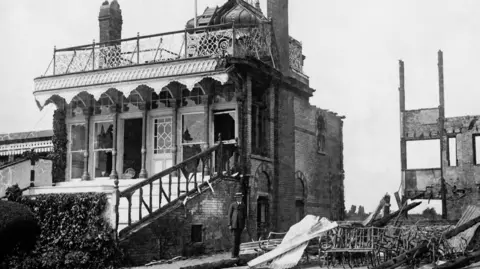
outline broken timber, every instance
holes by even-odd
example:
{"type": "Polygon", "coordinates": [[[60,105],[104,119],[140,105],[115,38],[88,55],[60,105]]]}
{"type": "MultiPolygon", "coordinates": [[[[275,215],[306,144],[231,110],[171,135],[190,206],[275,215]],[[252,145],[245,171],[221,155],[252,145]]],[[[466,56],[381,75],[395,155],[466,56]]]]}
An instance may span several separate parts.
{"type": "MultiPolygon", "coordinates": [[[[429,242],[425,241],[413,249],[412,249],[392,259],[385,262],[374,268],[375,269],[393,269],[404,264],[408,256],[409,257],[421,255],[429,251],[429,242]]],[[[445,239],[449,239],[466,230],[473,226],[480,221],[480,215],[479,217],[474,218],[467,222],[459,226],[444,233],[442,237],[445,239]]]]}
{"type": "Polygon", "coordinates": [[[420,202],[414,202],[416,203],[412,203],[406,206],[402,209],[400,209],[390,214],[379,219],[373,221],[372,225],[375,227],[382,227],[387,225],[389,221],[390,221],[399,215],[400,213],[407,212],[412,209],[416,207],[422,203],[420,202]]]}
{"type": "Polygon", "coordinates": [[[476,262],[480,261],[480,250],[475,252],[474,252],[464,256],[461,256],[455,260],[445,263],[437,267],[437,269],[453,269],[462,268],[476,262]]]}
{"type": "Polygon", "coordinates": [[[312,226],[309,231],[303,234],[297,236],[290,241],[289,241],[284,245],[279,246],[273,250],[247,263],[249,267],[257,266],[268,262],[288,252],[297,248],[306,242],[310,240],[319,236],[323,233],[339,226],[336,222],[327,222],[321,221],[312,226]]]}

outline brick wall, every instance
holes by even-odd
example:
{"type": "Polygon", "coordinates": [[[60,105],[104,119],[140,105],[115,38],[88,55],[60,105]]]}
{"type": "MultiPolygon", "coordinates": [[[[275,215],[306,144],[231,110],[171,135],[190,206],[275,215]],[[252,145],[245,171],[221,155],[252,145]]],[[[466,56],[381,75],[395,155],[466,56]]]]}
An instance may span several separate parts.
{"type": "Polygon", "coordinates": [[[278,199],[273,203],[276,203],[277,212],[274,212],[276,221],[276,227],[277,231],[287,231],[291,225],[295,223],[295,152],[295,131],[294,126],[295,122],[294,111],[294,94],[282,87],[277,90],[278,98],[278,117],[276,129],[278,133],[277,150],[278,165],[275,179],[278,183],[277,187],[274,191],[278,199]]]}
{"type": "Polygon", "coordinates": [[[106,2],[101,6],[99,14],[99,18],[100,42],[104,42],[121,39],[122,26],[123,22],[122,17],[120,6],[116,0],[110,3],[106,2]]]}
{"type": "Polygon", "coordinates": [[[306,177],[308,194],[305,209],[305,214],[312,214],[337,220],[342,219],[344,207],[343,174],[343,122],[341,118],[333,113],[322,110],[310,105],[306,99],[300,98],[295,98],[295,167],[296,171],[301,173],[306,177]],[[317,125],[316,121],[317,113],[323,113],[325,120],[325,151],[320,153],[318,150],[317,137],[317,125]]]}
{"type": "Polygon", "coordinates": [[[290,72],[289,59],[289,41],[290,43],[289,31],[288,0],[267,0],[267,16],[273,20],[273,28],[279,55],[279,68],[282,73],[287,74],[290,72]]]}
{"type": "MultiPolygon", "coordinates": [[[[228,229],[228,217],[227,219],[228,208],[233,199],[235,192],[237,192],[239,187],[237,182],[222,180],[213,185],[215,193],[209,190],[195,197],[187,202],[185,206],[182,206],[134,234],[125,241],[122,244],[132,262],[136,265],[144,264],[156,260],[175,257],[180,255],[189,256],[206,253],[211,253],[223,251],[229,251],[232,245],[231,233],[228,229]],[[202,243],[192,243],[191,239],[192,225],[202,225],[202,243]]],[[[243,241],[247,240],[247,236],[245,232],[243,236],[243,241]]]]}

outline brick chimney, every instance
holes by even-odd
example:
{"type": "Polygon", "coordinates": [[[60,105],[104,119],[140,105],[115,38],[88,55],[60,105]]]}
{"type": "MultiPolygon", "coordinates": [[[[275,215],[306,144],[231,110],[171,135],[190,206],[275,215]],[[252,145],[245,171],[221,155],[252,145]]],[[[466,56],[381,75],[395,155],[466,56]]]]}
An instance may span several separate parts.
{"type": "Polygon", "coordinates": [[[123,24],[122,16],[120,6],[116,0],[114,0],[110,3],[106,0],[102,5],[100,9],[99,16],[100,40],[100,42],[106,42],[121,39],[122,24],[123,24]]]}
{"type": "Polygon", "coordinates": [[[288,75],[290,73],[289,60],[289,43],[290,39],[289,34],[288,6],[288,0],[267,0],[267,14],[270,19],[272,19],[274,32],[279,55],[278,68],[284,75],[288,75]]]}

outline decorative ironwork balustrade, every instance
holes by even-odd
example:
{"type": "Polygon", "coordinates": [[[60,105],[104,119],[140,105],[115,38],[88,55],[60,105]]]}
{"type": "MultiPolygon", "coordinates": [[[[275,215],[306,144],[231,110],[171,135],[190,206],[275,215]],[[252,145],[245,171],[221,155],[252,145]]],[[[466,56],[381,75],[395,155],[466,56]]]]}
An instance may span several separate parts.
{"type": "Polygon", "coordinates": [[[289,47],[289,58],[290,68],[298,72],[303,73],[303,59],[302,44],[298,41],[293,38],[290,38],[289,47]]]}
{"type": "MultiPolygon", "coordinates": [[[[149,219],[156,214],[160,214],[167,207],[181,203],[185,203],[190,197],[201,192],[204,188],[212,188],[211,183],[217,179],[223,177],[231,177],[233,173],[238,173],[238,160],[237,145],[233,144],[228,145],[220,142],[214,146],[180,163],[126,189],[117,193],[117,200],[115,201],[116,227],[121,236],[132,230],[132,225],[139,224],[149,219]]],[[[118,181],[116,181],[116,188],[118,191],[118,181]]]]}
{"type": "Polygon", "coordinates": [[[227,56],[242,57],[251,56],[260,59],[264,57],[272,58],[271,49],[272,43],[271,26],[270,22],[253,25],[236,25],[230,24],[206,27],[145,36],[139,36],[132,38],[92,44],[61,49],[54,49],[54,56],[44,76],[56,75],[128,66],[207,56],[227,56]]]}

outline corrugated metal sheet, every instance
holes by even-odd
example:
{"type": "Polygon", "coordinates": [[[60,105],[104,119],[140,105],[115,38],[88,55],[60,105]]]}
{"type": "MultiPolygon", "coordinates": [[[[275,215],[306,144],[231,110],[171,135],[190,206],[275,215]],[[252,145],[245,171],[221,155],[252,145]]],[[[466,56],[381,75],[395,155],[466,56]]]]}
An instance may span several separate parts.
{"type": "MultiPolygon", "coordinates": [[[[461,233],[449,240],[449,243],[458,251],[464,251],[472,239],[476,231],[480,225],[480,223],[475,225],[469,229],[461,233]]],[[[480,207],[469,205],[462,215],[461,219],[458,222],[455,227],[457,227],[463,224],[476,217],[480,216],[480,207]]]]}

